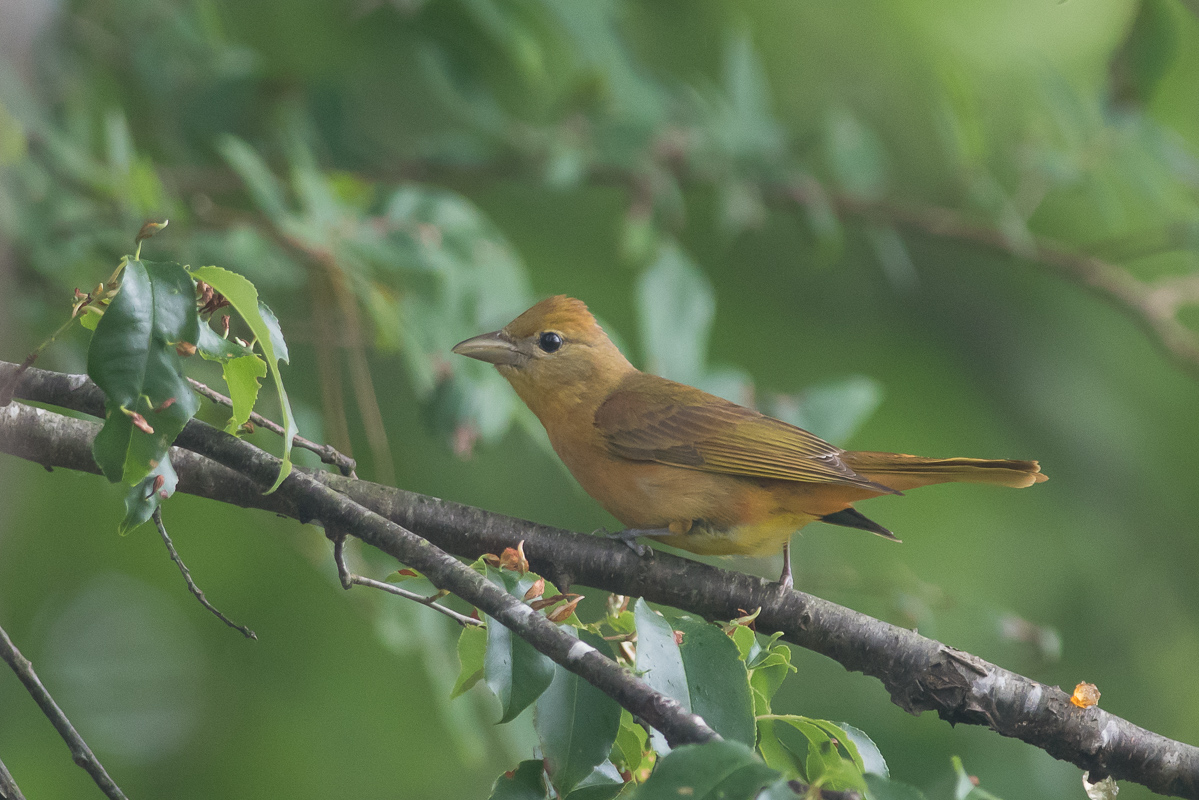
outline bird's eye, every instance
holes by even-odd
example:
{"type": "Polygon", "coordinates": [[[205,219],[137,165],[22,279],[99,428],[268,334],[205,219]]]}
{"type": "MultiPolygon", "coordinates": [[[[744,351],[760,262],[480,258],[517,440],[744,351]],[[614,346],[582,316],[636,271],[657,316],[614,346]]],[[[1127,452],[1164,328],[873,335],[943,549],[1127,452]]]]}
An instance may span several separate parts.
{"type": "Polygon", "coordinates": [[[552,353],[558,350],[561,346],[563,342],[561,335],[555,332],[544,332],[540,334],[538,343],[540,348],[545,352],[552,353]]]}

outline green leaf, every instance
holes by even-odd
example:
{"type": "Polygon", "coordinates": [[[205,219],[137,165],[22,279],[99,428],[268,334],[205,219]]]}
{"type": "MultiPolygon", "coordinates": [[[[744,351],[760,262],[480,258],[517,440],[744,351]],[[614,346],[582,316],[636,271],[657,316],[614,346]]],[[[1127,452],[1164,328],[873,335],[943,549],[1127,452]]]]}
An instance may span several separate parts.
{"type": "Polygon", "coordinates": [[[178,477],[167,455],[142,481],[130,488],[125,497],[126,516],[118,526],[119,535],[124,536],[148,520],[165,499],[169,498],[175,491],[178,481],[178,477]],[[154,484],[160,475],[163,479],[162,485],[156,488],[154,484]]]}
{"type": "Polygon", "coordinates": [[[109,481],[136,485],[164,460],[172,443],[200,405],[186,382],[175,346],[180,342],[196,342],[200,324],[195,305],[195,286],[185,270],[177,264],[128,261],[125,266],[122,285],[95,329],[88,352],[88,374],[105,393],[107,414],[103,427],[93,442],[93,457],[109,481]],[[136,412],[154,432],[149,433],[134,426],[132,416],[136,412]]]}
{"type": "Polygon", "coordinates": [[[927,800],[926,795],[920,790],[907,784],[897,782],[873,773],[867,773],[864,778],[870,800],[927,800]]]}
{"type": "Polygon", "coordinates": [[[233,434],[248,421],[257,399],[261,379],[267,375],[267,364],[256,355],[251,355],[230,359],[223,364],[223,376],[229,390],[229,396],[232,401],[232,414],[224,429],[233,434]]]}
{"type": "Polygon", "coordinates": [[[811,432],[833,443],[845,442],[861,424],[865,422],[881,403],[884,392],[878,382],[866,376],[852,375],[844,378],[821,382],[810,386],[796,397],[777,397],[767,410],[769,414],[811,432]]]}
{"type": "MultiPolygon", "coordinates": [[[[533,724],[540,740],[547,773],[558,794],[565,795],[607,760],[620,727],[621,707],[611,698],[574,673],[555,663],[552,683],[537,700],[533,724]]],[[[570,625],[561,628],[601,652],[606,652],[609,648],[602,638],[586,630],[575,631],[570,625]]]]}
{"type": "Polygon", "coordinates": [[[739,656],[743,661],[747,661],[751,653],[756,642],[756,636],[753,630],[745,625],[738,625],[732,629],[731,638],[738,649],[739,656]]]}
{"type": "Polygon", "coordinates": [[[866,126],[847,108],[839,107],[827,112],[825,140],[829,165],[841,186],[847,193],[864,198],[877,198],[884,193],[886,186],[886,158],[882,143],[876,133],[866,126]]]}
{"type": "MultiPolygon", "coordinates": [[[[639,598],[634,602],[634,614],[637,630],[636,670],[650,687],[678,701],[685,711],[692,711],[686,672],[670,623],[655,611],[643,599],[639,598]]],[[[651,733],[651,742],[654,749],[663,754],[669,751],[669,747],[660,733],[656,730],[651,733]]]]}
{"type": "Polygon", "coordinates": [[[276,480],[266,493],[274,492],[290,472],[292,465],[290,457],[293,439],[298,431],[278,366],[279,355],[276,351],[274,340],[277,336],[278,324],[271,315],[273,325],[263,317],[261,309],[266,308],[259,301],[257,290],[250,281],[238,274],[218,267],[209,266],[192,269],[191,274],[196,280],[203,280],[223,295],[246,322],[266,357],[266,362],[278,392],[284,432],[284,446],[280,471],[276,480]]]}
{"type": "MultiPolygon", "coordinates": [[[[496,620],[487,617],[487,644],[484,660],[484,676],[486,683],[501,703],[501,723],[511,721],[536,700],[552,683],[555,673],[555,663],[496,620]]],[[[513,572],[487,569],[488,578],[505,588],[512,595],[521,598],[535,580],[531,573],[522,577],[513,572]]]]}
{"type": "Polygon", "coordinates": [[[750,684],[755,693],[755,716],[770,713],[770,702],[785,678],[797,669],[791,664],[791,651],[787,645],[777,642],[763,651],[750,670],[750,684]]]}
{"type": "Polygon", "coordinates": [[[956,783],[954,793],[954,800],[1000,800],[998,797],[976,785],[964,768],[961,758],[953,755],[952,760],[953,767],[956,774],[956,783]]]}
{"type": "Polygon", "coordinates": [[[856,750],[862,771],[866,774],[875,774],[885,778],[889,776],[889,768],[878,747],[869,736],[859,729],[846,723],[835,723],[840,730],[844,732],[856,750]]]}
{"type": "Polygon", "coordinates": [[[527,760],[520,763],[516,769],[500,776],[493,785],[490,800],[546,800],[548,792],[544,779],[541,760],[527,760]]]}
{"type": "Polygon", "coordinates": [[[225,136],[219,141],[217,148],[230,166],[246,184],[257,207],[271,219],[277,223],[282,221],[289,215],[283,190],[274,174],[254,149],[242,140],[232,136],[225,136]]]}
{"type": "Polygon", "coordinates": [[[633,772],[640,768],[644,755],[648,748],[647,744],[649,736],[644,727],[636,722],[628,710],[622,710],[619,728],[614,745],[615,752],[614,756],[628,771],[633,772]]]}
{"type": "Polygon", "coordinates": [[[849,737],[832,723],[795,715],[773,715],[758,719],[758,747],[766,763],[785,774],[834,789],[865,789],[859,759],[855,759],[856,749],[851,750],[849,737]]]}
{"type": "Polygon", "coordinates": [[[741,742],[752,747],[756,739],[753,705],[746,666],[734,642],[719,626],[690,616],[680,616],[671,621],[672,628],[682,631],[683,637],[679,649],[685,670],[692,712],[698,714],[718,733],[726,739],[741,742]]]}
{"type": "Polygon", "coordinates": [[[451,699],[460,696],[471,688],[483,678],[484,670],[484,658],[487,642],[486,628],[481,626],[467,626],[462,628],[457,645],[457,654],[460,666],[458,677],[451,693],[451,699]]]}
{"type": "Polygon", "coordinates": [[[677,748],[660,760],[653,774],[630,796],[635,800],[656,800],[685,797],[689,800],[750,800],[765,786],[778,778],[779,773],[765,764],[743,743],[724,740],[697,745],[687,745],[677,748]]]}
{"type": "MultiPolygon", "coordinates": [[[[258,310],[269,333],[269,338],[277,358],[285,363],[290,363],[289,352],[278,319],[271,309],[263,302],[259,300],[258,310]]],[[[256,330],[254,335],[259,335],[256,330]]]]}
{"type": "Polygon", "coordinates": [[[656,262],[639,278],[637,292],[642,344],[649,370],[669,379],[694,384],[704,375],[707,359],[707,346],[715,309],[714,293],[707,278],[675,243],[661,245],[656,262]]]}
{"type": "Polygon", "coordinates": [[[613,764],[609,761],[605,761],[598,766],[586,777],[566,796],[566,800],[610,800],[618,795],[627,786],[613,764]]]}
{"type": "Polygon", "coordinates": [[[198,352],[206,361],[225,362],[231,359],[252,355],[253,351],[232,340],[219,336],[208,324],[200,322],[198,340],[196,344],[198,352]]]}

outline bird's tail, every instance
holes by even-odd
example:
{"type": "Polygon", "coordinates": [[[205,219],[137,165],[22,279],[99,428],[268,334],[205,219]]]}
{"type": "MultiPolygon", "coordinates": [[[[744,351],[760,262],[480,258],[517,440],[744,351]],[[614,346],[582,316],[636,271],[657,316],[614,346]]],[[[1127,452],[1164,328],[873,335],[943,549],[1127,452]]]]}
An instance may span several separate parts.
{"type": "Polygon", "coordinates": [[[884,485],[901,491],[926,485],[948,482],[965,482],[991,484],[1016,488],[1023,488],[1047,480],[1048,476],[1042,473],[1038,461],[1016,460],[998,460],[963,458],[928,458],[902,454],[862,451],[851,451],[843,454],[842,459],[854,472],[884,485]]]}

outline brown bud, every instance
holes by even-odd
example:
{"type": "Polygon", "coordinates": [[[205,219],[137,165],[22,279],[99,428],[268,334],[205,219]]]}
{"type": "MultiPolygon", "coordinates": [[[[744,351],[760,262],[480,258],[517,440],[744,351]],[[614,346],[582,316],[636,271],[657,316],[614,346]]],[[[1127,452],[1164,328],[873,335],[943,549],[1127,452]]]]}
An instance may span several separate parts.
{"type": "Polygon", "coordinates": [[[188,342],[181,342],[176,345],[176,351],[179,356],[184,358],[189,357],[195,354],[197,350],[196,345],[188,342]]]}

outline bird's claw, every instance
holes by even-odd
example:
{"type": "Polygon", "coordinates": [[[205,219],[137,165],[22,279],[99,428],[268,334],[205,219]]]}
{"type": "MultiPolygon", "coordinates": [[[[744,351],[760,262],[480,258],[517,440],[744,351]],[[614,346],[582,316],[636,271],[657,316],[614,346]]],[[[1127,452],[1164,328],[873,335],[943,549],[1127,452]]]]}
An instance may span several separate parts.
{"type": "Polygon", "coordinates": [[[636,539],[645,534],[643,531],[636,529],[629,529],[613,532],[608,532],[605,528],[600,528],[596,533],[601,533],[607,538],[623,542],[627,546],[640,557],[645,557],[652,552],[651,548],[637,542],[636,539]]]}

